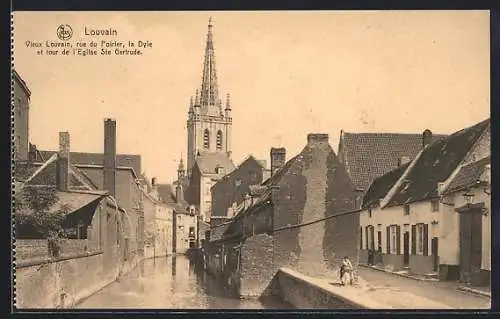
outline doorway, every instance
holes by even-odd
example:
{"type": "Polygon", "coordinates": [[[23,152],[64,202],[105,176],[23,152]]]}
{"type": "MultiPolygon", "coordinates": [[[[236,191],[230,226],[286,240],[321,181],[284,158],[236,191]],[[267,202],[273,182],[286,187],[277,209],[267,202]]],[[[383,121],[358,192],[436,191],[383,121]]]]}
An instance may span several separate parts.
{"type": "Polygon", "coordinates": [[[404,243],[403,244],[403,265],[404,267],[408,267],[409,265],[409,231],[405,231],[403,235],[403,239],[404,243]]]}
{"type": "Polygon", "coordinates": [[[433,269],[435,272],[438,271],[439,264],[438,247],[438,239],[437,237],[433,237],[431,241],[431,253],[433,257],[433,269]]]}
{"type": "Polygon", "coordinates": [[[472,277],[474,273],[479,273],[481,268],[482,250],[482,216],[480,208],[472,207],[468,207],[460,211],[460,277],[460,281],[467,283],[472,283],[472,277]]]}

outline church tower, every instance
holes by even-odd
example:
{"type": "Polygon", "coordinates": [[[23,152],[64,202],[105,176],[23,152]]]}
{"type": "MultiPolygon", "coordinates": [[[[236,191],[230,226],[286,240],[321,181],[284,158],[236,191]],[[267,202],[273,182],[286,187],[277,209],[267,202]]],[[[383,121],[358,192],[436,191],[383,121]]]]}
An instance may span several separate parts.
{"type": "Polygon", "coordinates": [[[201,87],[195,91],[195,98],[191,97],[188,114],[187,126],[188,136],[187,177],[190,178],[192,169],[197,157],[203,153],[222,153],[230,157],[231,155],[231,129],[232,125],[230,97],[227,93],[225,104],[219,95],[212,29],[212,19],[210,18],[208,24],[208,30],[205,49],[201,87]]]}

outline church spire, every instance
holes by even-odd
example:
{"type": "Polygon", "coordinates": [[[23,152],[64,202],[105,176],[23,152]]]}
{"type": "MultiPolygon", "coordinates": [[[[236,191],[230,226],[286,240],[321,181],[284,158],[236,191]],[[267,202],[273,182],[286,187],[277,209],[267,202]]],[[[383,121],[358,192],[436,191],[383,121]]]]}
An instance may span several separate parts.
{"type": "Polygon", "coordinates": [[[208,22],[208,31],[206,41],[201,88],[200,97],[200,102],[202,113],[208,113],[211,115],[221,114],[222,112],[218,89],[216,69],[214,49],[212,29],[213,27],[211,16],[208,22]]]}

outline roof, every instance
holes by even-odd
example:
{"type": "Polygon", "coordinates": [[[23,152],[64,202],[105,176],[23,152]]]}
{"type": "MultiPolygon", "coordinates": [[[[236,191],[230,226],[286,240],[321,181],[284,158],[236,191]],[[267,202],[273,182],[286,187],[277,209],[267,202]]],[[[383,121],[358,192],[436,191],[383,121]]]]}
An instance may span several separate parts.
{"type": "Polygon", "coordinates": [[[179,202],[176,200],[176,196],[175,189],[171,184],[157,184],[157,188],[160,199],[162,203],[180,208],[178,212],[178,213],[182,213],[185,212],[185,208],[190,205],[184,199],[179,202]]]}
{"type": "MultiPolygon", "coordinates": [[[[51,214],[55,213],[59,211],[63,211],[67,214],[71,214],[71,213],[80,209],[101,199],[108,194],[104,191],[83,192],[75,191],[70,191],[64,192],[60,191],[56,191],[55,193],[57,197],[57,202],[49,208],[48,213],[51,214]]],[[[29,208],[24,205],[23,210],[32,212],[33,211],[29,208]]],[[[20,194],[16,194],[16,196],[22,196],[22,193],[26,191],[26,189],[23,189],[20,194]]],[[[24,201],[22,199],[22,197],[18,197],[17,201],[18,200],[24,201]]]]}
{"type": "Polygon", "coordinates": [[[203,152],[196,158],[196,162],[202,174],[207,174],[226,175],[234,170],[235,166],[231,159],[227,155],[226,153],[218,152],[203,152]],[[224,168],[225,170],[223,174],[217,174],[216,169],[219,166],[224,168]]]}
{"type": "Polygon", "coordinates": [[[161,202],[166,203],[164,204],[175,205],[176,203],[175,198],[173,190],[174,190],[173,186],[170,184],[157,184],[157,188],[158,192],[161,202]]]}
{"type": "Polygon", "coordinates": [[[31,92],[28,86],[24,80],[20,75],[14,68],[13,71],[13,77],[23,88],[29,97],[30,95],[31,97],[31,92]]]}
{"type": "MultiPolygon", "coordinates": [[[[344,163],[355,187],[359,189],[366,190],[375,178],[381,176],[397,167],[400,159],[405,156],[413,160],[423,147],[423,134],[381,133],[357,133],[341,132],[339,151],[339,156],[344,163]]],[[[432,142],[440,140],[447,135],[435,134],[432,137],[432,142]]]]}
{"type": "MultiPolygon", "coordinates": [[[[104,165],[104,154],[100,153],[74,152],[70,152],[70,159],[73,164],[94,165],[104,165]]],[[[138,177],[141,173],[141,156],[134,154],[116,154],[116,165],[119,166],[132,167],[138,177]]],[[[58,152],[54,151],[40,151],[43,161],[44,161],[51,157],[54,154],[58,152]]]]}
{"type": "Polygon", "coordinates": [[[438,183],[445,181],[458,166],[481,135],[489,126],[491,120],[488,119],[454,133],[446,138],[429,145],[425,148],[421,154],[409,167],[405,173],[404,180],[395,185],[394,193],[388,200],[387,206],[394,206],[422,200],[438,196],[438,183]]]}
{"type": "Polygon", "coordinates": [[[214,184],[212,185],[212,189],[225,182],[227,178],[229,178],[240,169],[243,165],[251,160],[252,160],[256,163],[261,166],[263,172],[264,170],[265,172],[265,161],[259,160],[256,159],[253,155],[249,155],[236,167],[233,168],[231,172],[224,174],[224,178],[220,179],[214,184]]]}
{"type": "MultiPolygon", "coordinates": [[[[44,163],[28,164],[30,163],[16,163],[14,171],[15,171],[14,176],[17,180],[23,182],[27,185],[56,185],[56,156],[53,156],[44,163]]],[[[70,189],[83,189],[88,190],[93,189],[97,189],[96,185],[93,183],[87,175],[73,165],[70,165],[69,170],[70,177],[68,185],[70,189]]]]}
{"type": "Polygon", "coordinates": [[[479,179],[484,172],[486,167],[491,161],[489,156],[482,159],[462,166],[456,175],[448,186],[444,192],[446,194],[469,187],[476,184],[479,179]]]}
{"type": "Polygon", "coordinates": [[[384,198],[389,191],[399,179],[411,163],[406,163],[395,169],[377,178],[373,181],[365,194],[363,198],[363,202],[362,207],[365,208],[373,207],[378,205],[380,199],[384,198]]]}

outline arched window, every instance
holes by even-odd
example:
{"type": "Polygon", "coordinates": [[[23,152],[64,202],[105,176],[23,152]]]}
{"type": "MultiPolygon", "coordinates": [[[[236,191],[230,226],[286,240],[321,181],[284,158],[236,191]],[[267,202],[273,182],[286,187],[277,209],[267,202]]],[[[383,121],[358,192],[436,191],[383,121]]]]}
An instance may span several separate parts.
{"type": "Polygon", "coordinates": [[[209,149],[210,145],[210,137],[209,130],[207,129],[205,129],[204,134],[204,147],[205,149],[209,149]]]}
{"type": "Polygon", "coordinates": [[[217,150],[222,150],[222,146],[223,144],[222,140],[223,136],[222,137],[222,132],[220,129],[217,133],[217,137],[216,142],[217,142],[216,147],[217,145],[217,150]]]}

